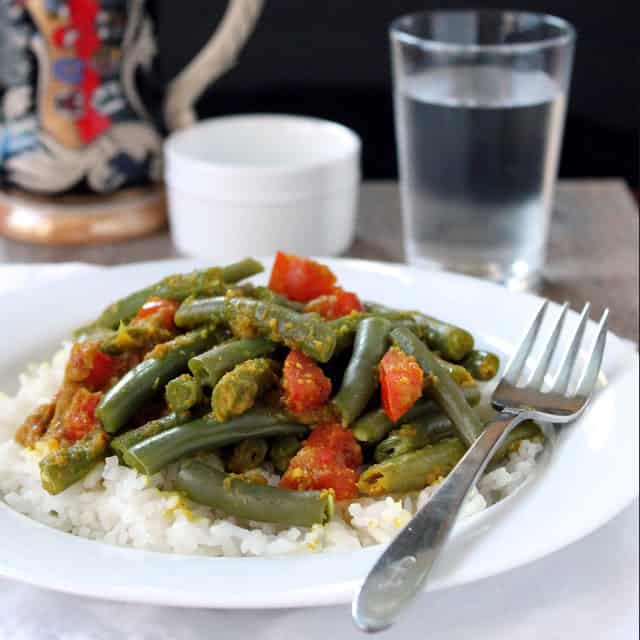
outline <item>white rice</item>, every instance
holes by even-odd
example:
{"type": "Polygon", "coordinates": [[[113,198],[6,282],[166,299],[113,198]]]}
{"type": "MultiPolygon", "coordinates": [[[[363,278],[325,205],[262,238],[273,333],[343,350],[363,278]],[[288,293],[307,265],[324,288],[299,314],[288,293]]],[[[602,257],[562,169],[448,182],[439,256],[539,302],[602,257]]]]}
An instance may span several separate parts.
{"type": "MultiPolygon", "coordinates": [[[[326,525],[309,528],[280,526],[254,522],[243,522],[186,501],[173,492],[161,489],[170,485],[172,469],[149,478],[119,464],[116,457],[109,457],[80,482],[55,497],[50,495],[40,486],[37,452],[23,448],[13,440],[14,431],[38,404],[50,400],[61,383],[69,348],[67,344],[47,363],[32,368],[20,377],[20,389],[14,398],[0,393],[0,496],[12,508],[34,519],[61,530],[80,536],[119,545],[166,552],[223,556],[267,556],[311,551],[354,550],[368,545],[388,542],[409,520],[414,512],[428,501],[436,487],[428,487],[417,495],[401,498],[360,499],[326,525]]],[[[542,445],[526,440],[503,466],[484,476],[463,507],[464,517],[479,512],[515,490],[532,474],[542,445]]],[[[266,468],[262,473],[272,483],[278,480],[266,468]]]]}

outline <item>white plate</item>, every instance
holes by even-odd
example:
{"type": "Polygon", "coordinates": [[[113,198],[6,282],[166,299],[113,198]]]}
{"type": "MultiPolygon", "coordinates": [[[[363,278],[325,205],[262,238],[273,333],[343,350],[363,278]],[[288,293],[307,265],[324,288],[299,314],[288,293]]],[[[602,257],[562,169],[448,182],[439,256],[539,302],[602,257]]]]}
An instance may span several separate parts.
{"type": "MultiPolygon", "coordinates": [[[[428,586],[433,591],[465,583],[518,567],[550,553],[582,537],[612,518],[638,494],[638,358],[631,344],[609,334],[604,362],[601,388],[585,417],[562,433],[550,461],[523,490],[486,511],[458,523],[428,586]]],[[[0,575],[50,588],[100,598],[171,605],[234,608],[308,606],[346,602],[379,553],[379,546],[355,552],[266,558],[217,558],[171,555],[117,547],[56,531],[29,519],[0,503],[0,575]]],[[[27,362],[47,358],[72,328],[92,318],[110,300],[172,272],[186,270],[203,263],[182,261],[166,261],[111,268],[88,267],[45,270],[30,279],[22,289],[11,289],[11,281],[0,282],[3,342],[0,369],[0,389],[14,391],[16,374],[27,362]]],[[[510,354],[540,301],[532,295],[515,294],[491,284],[463,277],[377,263],[348,260],[326,260],[346,288],[357,291],[364,299],[375,299],[397,307],[418,308],[470,328],[480,343],[505,355],[510,354]]],[[[575,326],[577,315],[571,314],[566,325],[575,326]]],[[[593,338],[594,324],[589,325],[588,336],[593,338]]]]}

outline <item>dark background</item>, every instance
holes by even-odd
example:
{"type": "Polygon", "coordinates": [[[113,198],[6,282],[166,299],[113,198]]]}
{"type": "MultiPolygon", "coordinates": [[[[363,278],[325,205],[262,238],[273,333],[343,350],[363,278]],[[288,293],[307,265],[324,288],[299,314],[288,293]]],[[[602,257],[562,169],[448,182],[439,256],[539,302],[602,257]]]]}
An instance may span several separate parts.
{"type": "MultiPolygon", "coordinates": [[[[208,90],[197,105],[200,117],[252,112],[284,112],[309,115],[335,120],[355,129],[363,139],[363,166],[365,178],[389,178],[397,175],[393,129],[388,34],[389,21],[401,14],[427,8],[459,8],[487,6],[482,3],[446,1],[437,5],[407,0],[312,1],[298,0],[267,0],[256,29],[235,66],[208,90]]],[[[640,76],[639,39],[640,14],[637,0],[560,0],[544,2],[510,0],[506,2],[492,2],[490,6],[552,13],[569,20],[577,29],[578,38],[560,174],[564,177],[622,176],[636,189],[638,185],[638,85],[640,76]]],[[[227,5],[221,0],[156,0],[153,6],[160,45],[156,66],[157,84],[151,88],[159,103],[163,86],[202,47],[227,5]]]]}

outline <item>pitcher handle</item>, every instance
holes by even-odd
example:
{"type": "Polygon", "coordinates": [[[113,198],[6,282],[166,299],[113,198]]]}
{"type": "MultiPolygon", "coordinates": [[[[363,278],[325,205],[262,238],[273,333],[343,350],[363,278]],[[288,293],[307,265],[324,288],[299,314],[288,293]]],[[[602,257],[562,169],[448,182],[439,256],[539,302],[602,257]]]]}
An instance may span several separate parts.
{"type": "Polygon", "coordinates": [[[261,11],[264,0],[229,0],[225,13],[220,23],[206,44],[195,57],[169,84],[164,110],[166,126],[172,131],[194,124],[196,120],[194,104],[207,86],[226,72],[234,63],[237,56],[253,30],[261,11]]]}

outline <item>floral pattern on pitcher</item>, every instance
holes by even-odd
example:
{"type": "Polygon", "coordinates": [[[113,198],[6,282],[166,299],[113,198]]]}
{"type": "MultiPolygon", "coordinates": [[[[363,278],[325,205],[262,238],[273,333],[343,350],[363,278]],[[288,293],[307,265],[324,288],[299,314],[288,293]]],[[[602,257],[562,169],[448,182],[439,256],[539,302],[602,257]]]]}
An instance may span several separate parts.
{"type": "Polygon", "coordinates": [[[135,87],[134,75],[137,68],[150,66],[156,48],[151,23],[143,9],[144,0],[0,0],[0,134],[0,180],[33,192],[58,193],[81,187],[97,192],[108,192],[123,186],[159,179],[160,171],[160,137],[149,118],[135,87]]]}

